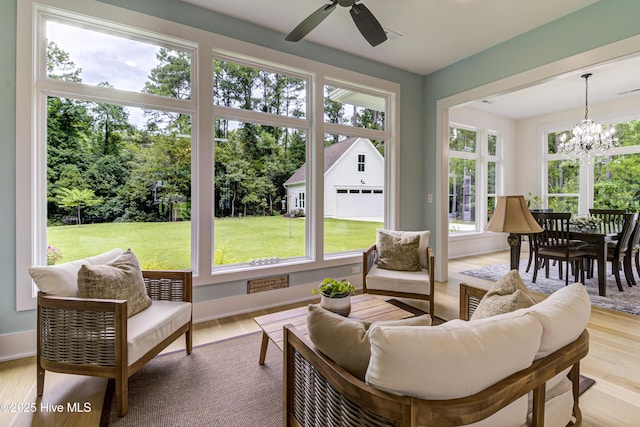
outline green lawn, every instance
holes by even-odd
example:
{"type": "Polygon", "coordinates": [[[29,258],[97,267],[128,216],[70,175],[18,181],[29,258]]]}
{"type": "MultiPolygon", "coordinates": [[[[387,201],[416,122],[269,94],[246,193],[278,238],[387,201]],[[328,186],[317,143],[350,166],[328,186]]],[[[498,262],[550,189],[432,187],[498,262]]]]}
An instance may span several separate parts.
{"type": "MultiPolygon", "coordinates": [[[[73,260],[100,253],[116,247],[124,249],[131,248],[139,259],[144,269],[179,269],[190,268],[190,221],[167,223],[122,223],[92,224],[76,226],[56,226],[48,227],[48,244],[61,250],[64,257],[57,263],[73,260]]],[[[305,241],[305,218],[290,219],[278,216],[215,219],[215,235],[216,265],[244,262],[259,258],[286,258],[304,255],[305,241]]],[[[375,242],[376,228],[382,227],[383,223],[373,222],[325,219],[325,252],[336,252],[362,249],[375,242]]]]}

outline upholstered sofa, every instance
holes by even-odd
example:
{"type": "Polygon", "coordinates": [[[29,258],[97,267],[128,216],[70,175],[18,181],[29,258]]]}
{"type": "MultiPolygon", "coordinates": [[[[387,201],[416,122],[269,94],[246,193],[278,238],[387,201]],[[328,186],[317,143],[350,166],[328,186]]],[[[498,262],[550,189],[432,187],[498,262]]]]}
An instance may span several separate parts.
{"type": "Polygon", "coordinates": [[[187,355],[192,351],[192,273],[188,271],[141,271],[133,254],[116,249],[103,254],[54,266],[35,266],[30,268],[30,273],[40,290],[37,301],[37,397],[43,396],[45,371],[103,377],[114,379],[118,416],[124,416],[128,409],[128,378],[141,368],[168,345],[185,333],[187,355]],[[139,301],[124,296],[131,293],[129,284],[115,283],[116,298],[98,295],[107,282],[134,277],[145,302],[140,305],[139,301]],[[92,297],[79,297],[79,287],[82,277],[98,284],[92,297]],[[134,265],[121,260],[131,260],[134,265]],[[138,306],[132,312],[131,306],[138,306]]]}
{"type": "Polygon", "coordinates": [[[579,382],[580,360],[588,354],[589,341],[586,327],[592,306],[582,284],[574,284],[561,289],[536,305],[495,316],[468,321],[487,291],[462,284],[460,288],[461,318],[436,326],[372,326],[369,333],[371,356],[364,381],[353,376],[320,351],[291,325],[284,326],[284,409],[285,425],[296,426],[476,426],[496,427],[581,425],[582,419],[579,404],[579,382]]]}

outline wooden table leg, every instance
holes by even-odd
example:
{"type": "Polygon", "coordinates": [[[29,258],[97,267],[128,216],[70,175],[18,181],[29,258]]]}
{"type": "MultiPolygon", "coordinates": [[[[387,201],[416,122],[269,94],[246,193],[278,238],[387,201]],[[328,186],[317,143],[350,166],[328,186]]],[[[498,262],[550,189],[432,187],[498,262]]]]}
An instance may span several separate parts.
{"type": "Polygon", "coordinates": [[[605,297],[606,295],[606,275],[607,253],[607,243],[605,239],[597,245],[598,281],[599,295],[605,297]]]}
{"type": "Polygon", "coordinates": [[[259,359],[259,365],[264,365],[269,339],[268,334],[264,331],[263,330],[262,340],[259,359]]]}

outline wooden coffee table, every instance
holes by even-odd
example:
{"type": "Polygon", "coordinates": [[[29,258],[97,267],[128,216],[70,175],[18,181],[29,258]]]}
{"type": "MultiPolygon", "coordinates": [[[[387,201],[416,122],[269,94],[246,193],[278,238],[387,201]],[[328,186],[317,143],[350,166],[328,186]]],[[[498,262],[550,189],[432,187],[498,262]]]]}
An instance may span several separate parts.
{"type": "MultiPolygon", "coordinates": [[[[291,324],[306,337],[308,335],[307,322],[308,306],[304,306],[298,308],[287,310],[253,318],[263,332],[259,360],[259,364],[263,365],[265,360],[269,339],[271,339],[282,351],[283,347],[283,326],[287,324],[291,324]]],[[[367,294],[362,294],[351,297],[351,313],[349,317],[357,319],[369,321],[386,320],[396,320],[415,316],[412,312],[405,310],[374,296],[367,294]]]]}

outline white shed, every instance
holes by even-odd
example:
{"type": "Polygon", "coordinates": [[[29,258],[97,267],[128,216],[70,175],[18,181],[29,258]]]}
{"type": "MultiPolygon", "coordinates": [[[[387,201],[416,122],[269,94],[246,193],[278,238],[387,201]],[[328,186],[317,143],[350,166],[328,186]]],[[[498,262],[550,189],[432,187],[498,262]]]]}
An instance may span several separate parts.
{"type": "MultiPolygon", "coordinates": [[[[344,141],[327,146],[324,151],[324,216],[336,218],[378,218],[382,222],[384,213],[384,158],[368,138],[351,138],[344,141]]],[[[302,165],[284,184],[288,197],[288,213],[292,214],[299,210],[306,212],[307,203],[306,190],[306,165],[302,165]]]]}

